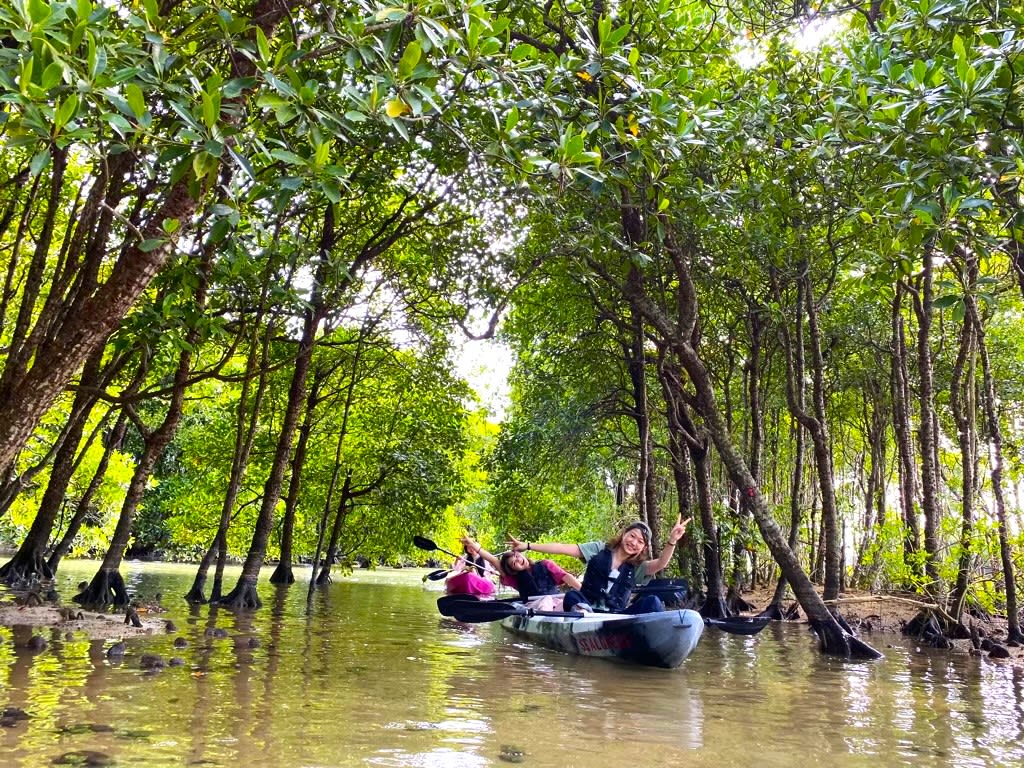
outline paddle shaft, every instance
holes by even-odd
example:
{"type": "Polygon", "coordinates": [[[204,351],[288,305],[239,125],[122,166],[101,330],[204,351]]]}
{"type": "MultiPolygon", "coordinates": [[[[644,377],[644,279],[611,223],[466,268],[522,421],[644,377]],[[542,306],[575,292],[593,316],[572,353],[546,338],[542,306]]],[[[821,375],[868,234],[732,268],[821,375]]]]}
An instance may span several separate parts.
{"type": "Polygon", "coordinates": [[[468,559],[463,555],[456,554],[439,546],[431,540],[424,537],[415,536],[414,539],[414,545],[421,549],[428,551],[436,550],[456,558],[461,558],[469,565],[477,569],[482,573],[486,573],[484,567],[468,559]]]}

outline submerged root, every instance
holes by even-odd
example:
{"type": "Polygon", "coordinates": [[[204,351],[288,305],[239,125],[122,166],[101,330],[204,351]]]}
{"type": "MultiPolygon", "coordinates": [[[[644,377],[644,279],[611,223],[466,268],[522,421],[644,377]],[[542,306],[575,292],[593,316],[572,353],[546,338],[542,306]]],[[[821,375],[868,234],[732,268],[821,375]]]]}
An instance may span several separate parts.
{"type": "Polygon", "coordinates": [[[785,620],[785,616],[781,604],[776,603],[772,603],[764,610],[757,614],[758,617],[768,618],[773,621],[781,621],[785,620]]]}
{"type": "Polygon", "coordinates": [[[262,607],[262,602],[259,598],[255,584],[243,579],[239,581],[234,590],[221,598],[217,601],[217,605],[225,608],[237,610],[254,610],[262,607]]]}
{"type": "Polygon", "coordinates": [[[0,569],[0,581],[15,588],[28,587],[39,581],[47,581],[53,578],[54,573],[41,553],[32,549],[27,550],[20,550],[5,564],[0,569]]]}
{"type": "Polygon", "coordinates": [[[184,599],[190,604],[194,605],[205,604],[207,600],[204,594],[205,583],[207,578],[205,574],[197,575],[190,590],[184,595],[184,599]]]}
{"type": "Polygon", "coordinates": [[[736,614],[730,611],[729,607],[724,599],[720,597],[708,597],[698,611],[702,617],[709,618],[729,618],[736,614]]]}
{"type": "Polygon", "coordinates": [[[882,654],[871,646],[843,628],[836,621],[810,620],[810,626],[819,638],[821,651],[827,654],[849,659],[870,660],[881,658],[882,654]]]}
{"type": "Polygon", "coordinates": [[[130,602],[123,578],[118,570],[99,570],[91,582],[77,595],[71,599],[80,605],[94,607],[99,607],[111,605],[118,606],[126,606],[130,602]]]}
{"type": "Polygon", "coordinates": [[[270,583],[275,584],[293,584],[295,580],[291,565],[282,561],[278,564],[270,578],[270,583]]]}

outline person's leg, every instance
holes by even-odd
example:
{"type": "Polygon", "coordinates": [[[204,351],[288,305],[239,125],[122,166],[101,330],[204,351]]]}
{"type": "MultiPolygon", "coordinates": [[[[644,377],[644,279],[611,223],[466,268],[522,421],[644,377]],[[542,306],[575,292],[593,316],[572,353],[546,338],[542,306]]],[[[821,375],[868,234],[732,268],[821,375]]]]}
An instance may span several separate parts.
{"type": "Polygon", "coordinates": [[[591,611],[593,610],[582,593],[578,590],[572,589],[566,592],[563,597],[562,609],[565,611],[572,611],[576,610],[585,611],[591,611]]]}
{"type": "Polygon", "coordinates": [[[638,614],[660,612],[665,610],[664,604],[660,598],[654,595],[645,595],[635,600],[624,612],[631,615],[638,614]]]}

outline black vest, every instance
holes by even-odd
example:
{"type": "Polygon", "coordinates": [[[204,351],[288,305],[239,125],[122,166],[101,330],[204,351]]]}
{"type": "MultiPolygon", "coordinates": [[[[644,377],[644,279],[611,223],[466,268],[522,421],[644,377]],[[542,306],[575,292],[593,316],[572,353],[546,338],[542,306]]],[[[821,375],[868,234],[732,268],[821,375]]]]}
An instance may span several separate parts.
{"type": "Polygon", "coordinates": [[[581,592],[594,608],[611,612],[620,612],[626,608],[635,582],[635,566],[629,563],[622,563],[619,567],[619,574],[612,586],[608,588],[609,575],[612,568],[612,550],[606,547],[602,551],[588,561],[583,580],[581,592]]]}
{"type": "Polygon", "coordinates": [[[515,572],[514,577],[521,600],[529,600],[538,596],[558,594],[559,588],[550,571],[543,561],[537,561],[528,568],[522,571],[515,572]]]}

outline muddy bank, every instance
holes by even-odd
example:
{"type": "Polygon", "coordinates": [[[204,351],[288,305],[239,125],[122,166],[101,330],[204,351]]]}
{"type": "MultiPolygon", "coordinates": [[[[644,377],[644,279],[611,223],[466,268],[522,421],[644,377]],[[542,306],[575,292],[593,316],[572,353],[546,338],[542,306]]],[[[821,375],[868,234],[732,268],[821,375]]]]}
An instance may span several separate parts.
{"type": "Polygon", "coordinates": [[[166,621],[155,615],[140,613],[139,618],[142,627],[135,627],[131,623],[125,624],[125,614],[106,614],[53,605],[28,606],[6,603],[0,605],[0,626],[27,626],[35,628],[53,628],[62,632],[81,633],[92,639],[123,639],[165,632],[166,621]]]}

